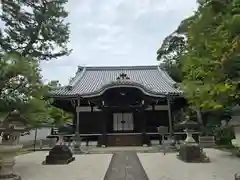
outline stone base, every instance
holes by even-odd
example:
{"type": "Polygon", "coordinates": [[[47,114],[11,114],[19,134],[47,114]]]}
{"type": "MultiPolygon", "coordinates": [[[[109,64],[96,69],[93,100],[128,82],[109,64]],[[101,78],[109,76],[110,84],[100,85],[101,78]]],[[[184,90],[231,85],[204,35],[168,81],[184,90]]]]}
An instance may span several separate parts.
{"type": "Polygon", "coordinates": [[[186,144],[188,143],[181,145],[179,151],[178,158],[183,161],[186,162],[192,162],[196,163],[205,162],[210,162],[210,159],[204,154],[202,150],[198,144],[186,144]]]}
{"type": "Polygon", "coordinates": [[[71,151],[68,147],[69,146],[63,145],[56,145],[49,151],[49,155],[47,157],[46,155],[46,160],[42,163],[45,165],[55,165],[64,164],[68,164],[75,160],[75,156],[74,158],[71,151]]]}
{"type": "Polygon", "coordinates": [[[13,174],[0,175],[0,180],[22,180],[20,176],[12,173],[13,174]]]}
{"type": "Polygon", "coordinates": [[[83,154],[83,152],[80,147],[81,146],[74,146],[73,149],[73,153],[76,154],[83,154]]]}
{"type": "Polygon", "coordinates": [[[187,162],[193,162],[199,160],[201,156],[201,150],[200,146],[193,144],[195,145],[189,144],[184,144],[180,146],[179,153],[179,158],[184,161],[187,162]]]}

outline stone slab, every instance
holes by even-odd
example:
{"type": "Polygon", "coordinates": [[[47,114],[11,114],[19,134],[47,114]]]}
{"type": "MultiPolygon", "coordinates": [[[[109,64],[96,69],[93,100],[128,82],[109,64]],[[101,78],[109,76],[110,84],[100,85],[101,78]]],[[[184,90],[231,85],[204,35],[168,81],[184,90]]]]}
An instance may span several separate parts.
{"type": "Polygon", "coordinates": [[[232,156],[230,153],[225,152],[215,149],[204,149],[207,155],[213,161],[209,163],[186,163],[176,158],[176,153],[168,153],[164,156],[163,153],[138,153],[138,156],[149,179],[152,180],[234,180],[234,174],[240,172],[240,159],[232,156]]]}
{"type": "Polygon", "coordinates": [[[41,164],[48,152],[44,151],[35,152],[18,156],[16,158],[16,164],[14,168],[17,174],[21,175],[23,180],[103,180],[106,172],[110,163],[113,154],[105,154],[77,155],[75,156],[76,160],[71,163],[67,165],[51,165],[45,166],[41,164]]]}
{"type": "Polygon", "coordinates": [[[148,178],[135,152],[117,152],[119,153],[114,153],[109,167],[105,177],[104,180],[148,180],[148,178]]]}

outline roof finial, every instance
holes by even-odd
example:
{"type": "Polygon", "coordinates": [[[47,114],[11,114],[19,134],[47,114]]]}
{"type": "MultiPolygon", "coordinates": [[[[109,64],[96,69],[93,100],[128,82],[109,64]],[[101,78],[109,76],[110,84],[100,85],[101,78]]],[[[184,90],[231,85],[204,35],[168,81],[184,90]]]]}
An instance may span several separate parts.
{"type": "Polygon", "coordinates": [[[127,75],[126,73],[122,73],[115,79],[120,80],[129,80],[130,79],[127,75]]]}

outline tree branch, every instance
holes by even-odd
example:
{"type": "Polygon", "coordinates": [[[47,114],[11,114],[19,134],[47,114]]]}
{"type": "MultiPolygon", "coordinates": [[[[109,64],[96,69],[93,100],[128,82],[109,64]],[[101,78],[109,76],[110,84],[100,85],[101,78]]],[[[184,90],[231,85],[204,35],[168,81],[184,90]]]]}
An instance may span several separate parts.
{"type": "MultiPolygon", "coordinates": [[[[38,39],[39,34],[41,30],[43,22],[44,22],[44,18],[42,16],[38,22],[37,18],[36,20],[38,23],[36,28],[35,29],[35,30],[30,37],[31,38],[25,49],[23,50],[22,55],[25,56],[30,53],[29,52],[32,48],[33,50],[33,45],[38,39]]],[[[46,11],[47,6],[47,2],[44,0],[42,0],[43,5],[42,10],[42,11],[41,15],[44,16],[46,11]]]]}

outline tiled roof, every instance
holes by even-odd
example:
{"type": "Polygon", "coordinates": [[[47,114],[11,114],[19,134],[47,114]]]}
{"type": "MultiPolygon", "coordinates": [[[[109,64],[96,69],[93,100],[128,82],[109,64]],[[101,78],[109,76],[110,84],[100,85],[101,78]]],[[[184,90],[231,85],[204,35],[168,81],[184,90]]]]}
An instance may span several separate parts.
{"type": "Polygon", "coordinates": [[[134,87],[142,90],[145,94],[153,96],[178,95],[182,94],[182,91],[176,88],[175,87],[176,82],[172,80],[170,76],[164,71],[157,66],[124,66],[122,67],[80,67],[74,79],[70,82],[69,86],[61,87],[53,90],[49,93],[54,96],[74,96],[89,97],[99,95],[103,93],[106,89],[114,87],[134,87]],[[124,74],[129,78],[125,80],[116,80],[121,74],[124,74]]]}

